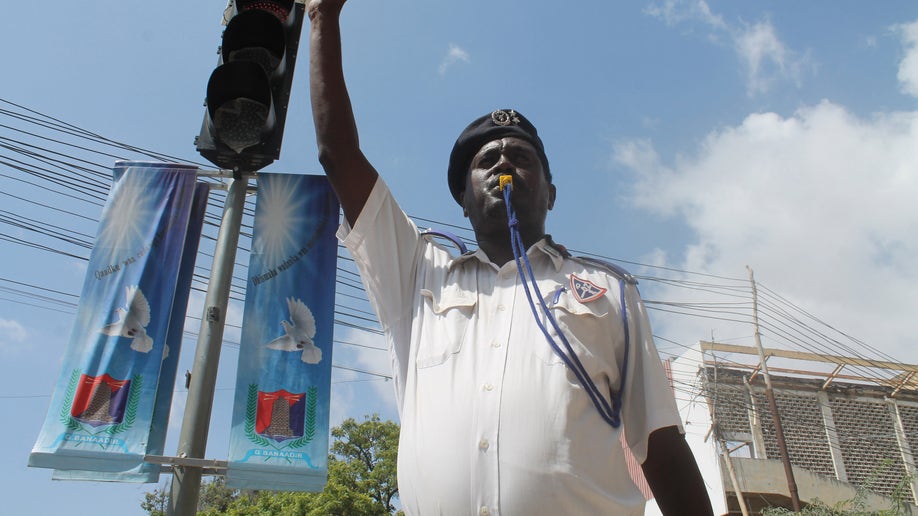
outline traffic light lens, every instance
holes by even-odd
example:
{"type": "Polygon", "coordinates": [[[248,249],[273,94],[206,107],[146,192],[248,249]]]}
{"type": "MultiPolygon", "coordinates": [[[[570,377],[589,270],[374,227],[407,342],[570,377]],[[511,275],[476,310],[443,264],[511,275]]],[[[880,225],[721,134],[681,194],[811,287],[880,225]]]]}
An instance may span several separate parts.
{"type": "Polygon", "coordinates": [[[239,98],[228,101],[216,109],[213,116],[214,129],[222,142],[238,154],[247,148],[261,143],[270,112],[270,107],[260,102],[245,98],[239,98]]]}
{"type": "Polygon", "coordinates": [[[283,24],[269,12],[261,10],[250,10],[241,13],[230,20],[223,37],[222,51],[225,63],[240,61],[250,61],[258,63],[269,77],[283,73],[282,64],[286,48],[285,36],[283,24]]]}
{"type": "Polygon", "coordinates": [[[262,10],[270,12],[280,20],[283,21],[287,19],[295,1],[291,0],[237,0],[237,7],[240,12],[251,10],[262,10]]]}
{"type": "Polygon", "coordinates": [[[275,118],[273,113],[272,94],[269,80],[259,64],[248,61],[234,61],[221,66],[214,70],[208,83],[207,99],[215,137],[221,142],[239,155],[246,148],[259,144],[264,141],[264,137],[274,126],[275,118]]]}

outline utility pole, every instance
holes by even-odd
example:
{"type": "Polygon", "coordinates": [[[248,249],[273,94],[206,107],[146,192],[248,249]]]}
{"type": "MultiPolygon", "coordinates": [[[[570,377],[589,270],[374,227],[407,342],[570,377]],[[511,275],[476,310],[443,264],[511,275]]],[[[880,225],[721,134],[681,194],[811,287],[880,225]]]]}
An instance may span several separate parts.
{"type": "Polygon", "coordinates": [[[217,241],[178,448],[177,456],[173,461],[173,477],[168,516],[188,516],[196,513],[203,470],[207,463],[204,459],[232,276],[249,178],[254,178],[257,171],[279,158],[301,30],[305,15],[305,0],[233,0],[224,12],[225,29],[222,33],[218,64],[208,80],[204,119],[195,143],[198,153],[222,169],[233,171],[233,179],[228,191],[217,241]]]}
{"type": "Polygon", "coordinates": [[[761,341],[757,313],[757,290],[753,270],[747,265],[752,290],[753,308],[754,340],[759,353],[760,363],[766,387],[766,397],[769,403],[773,419],[777,443],[784,467],[790,496],[794,512],[799,513],[801,509],[798,491],[786,445],[786,442],[767,365],[767,361],[761,341]]]}
{"type": "Polygon", "coordinates": [[[181,464],[181,459],[203,459],[205,453],[213,402],[213,397],[224,330],[229,296],[247,188],[247,176],[243,174],[232,180],[228,190],[222,219],[214,253],[214,257],[197,344],[196,352],[178,446],[177,459],[174,469],[168,511],[168,516],[188,516],[196,513],[203,468],[197,465],[181,464]]]}

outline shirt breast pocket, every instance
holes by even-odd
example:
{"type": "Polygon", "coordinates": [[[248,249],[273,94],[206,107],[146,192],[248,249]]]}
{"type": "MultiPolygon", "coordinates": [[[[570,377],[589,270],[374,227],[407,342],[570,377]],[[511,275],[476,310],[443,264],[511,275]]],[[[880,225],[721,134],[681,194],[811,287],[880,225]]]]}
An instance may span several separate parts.
{"type": "MultiPolygon", "coordinates": [[[[596,346],[610,346],[613,338],[610,334],[608,301],[603,297],[588,303],[581,303],[568,293],[564,293],[553,303],[549,304],[549,311],[557,323],[557,330],[547,318],[543,319],[546,328],[560,349],[569,354],[559,335],[559,329],[581,361],[585,361],[588,355],[592,355],[596,346]]],[[[538,357],[548,365],[557,365],[564,364],[563,359],[550,345],[542,334],[539,344],[536,348],[538,357]]]]}
{"type": "Polygon", "coordinates": [[[469,329],[478,298],[473,293],[453,288],[447,288],[439,291],[421,289],[420,293],[424,301],[419,329],[421,333],[416,356],[417,368],[426,368],[443,364],[460,351],[469,329]]]}

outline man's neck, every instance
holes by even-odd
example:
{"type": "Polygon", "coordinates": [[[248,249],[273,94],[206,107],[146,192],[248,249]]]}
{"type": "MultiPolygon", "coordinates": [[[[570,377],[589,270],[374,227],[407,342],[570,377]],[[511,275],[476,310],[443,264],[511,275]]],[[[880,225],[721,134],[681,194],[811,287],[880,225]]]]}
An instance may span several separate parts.
{"type": "MultiPolygon", "coordinates": [[[[513,261],[515,257],[511,246],[509,233],[498,235],[481,235],[477,236],[477,243],[479,247],[488,257],[492,262],[501,267],[508,262],[513,261]]],[[[541,232],[538,236],[521,234],[525,250],[527,250],[545,235],[541,232]]]]}

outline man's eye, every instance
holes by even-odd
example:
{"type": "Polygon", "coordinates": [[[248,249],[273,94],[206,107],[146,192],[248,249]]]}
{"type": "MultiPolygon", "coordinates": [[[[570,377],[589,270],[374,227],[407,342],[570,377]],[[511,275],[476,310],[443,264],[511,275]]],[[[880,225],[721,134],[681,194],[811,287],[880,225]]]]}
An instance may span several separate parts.
{"type": "Polygon", "coordinates": [[[518,153],[513,156],[514,162],[520,165],[528,165],[533,162],[533,158],[530,154],[526,153],[518,153]]]}
{"type": "Polygon", "coordinates": [[[479,160],[478,164],[478,168],[488,168],[492,167],[495,163],[496,162],[494,158],[492,157],[484,157],[479,160]]]}

